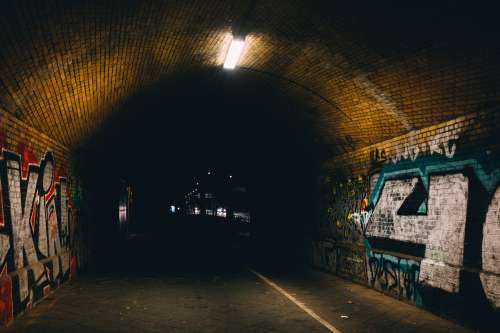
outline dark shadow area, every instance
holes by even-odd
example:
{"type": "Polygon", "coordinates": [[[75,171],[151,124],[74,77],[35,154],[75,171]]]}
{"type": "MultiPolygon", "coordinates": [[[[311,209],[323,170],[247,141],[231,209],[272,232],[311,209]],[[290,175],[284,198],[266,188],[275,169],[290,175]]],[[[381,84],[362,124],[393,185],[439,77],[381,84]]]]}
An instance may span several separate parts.
{"type": "Polygon", "coordinates": [[[126,101],[121,108],[80,152],[78,165],[87,190],[92,255],[95,268],[103,270],[126,268],[130,271],[153,270],[174,263],[190,266],[208,267],[241,259],[240,242],[245,244],[244,256],[247,261],[288,266],[302,264],[306,259],[314,211],[315,176],[318,157],[317,148],[302,119],[298,115],[299,102],[284,95],[276,94],[276,87],[264,86],[252,76],[239,73],[225,73],[218,70],[201,75],[174,79],[162,83],[126,101]],[[236,180],[248,188],[249,204],[252,218],[246,239],[234,240],[237,233],[232,226],[202,219],[172,218],[169,213],[170,205],[192,189],[197,178],[208,171],[233,174],[236,180]],[[132,220],[128,231],[132,239],[125,241],[126,236],[120,233],[118,219],[118,203],[124,183],[130,184],[134,192],[132,220]]]}

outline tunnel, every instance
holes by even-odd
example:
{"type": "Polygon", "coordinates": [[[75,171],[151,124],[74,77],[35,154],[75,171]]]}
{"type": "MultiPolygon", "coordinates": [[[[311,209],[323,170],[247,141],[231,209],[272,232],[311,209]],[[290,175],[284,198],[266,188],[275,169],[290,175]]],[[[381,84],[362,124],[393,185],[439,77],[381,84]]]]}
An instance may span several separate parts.
{"type": "Polygon", "coordinates": [[[500,134],[500,46],[498,42],[497,5],[457,1],[217,0],[113,0],[5,0],[0,6],[0,330],[10,332],[498,332],[500,325],[500,134]]]}

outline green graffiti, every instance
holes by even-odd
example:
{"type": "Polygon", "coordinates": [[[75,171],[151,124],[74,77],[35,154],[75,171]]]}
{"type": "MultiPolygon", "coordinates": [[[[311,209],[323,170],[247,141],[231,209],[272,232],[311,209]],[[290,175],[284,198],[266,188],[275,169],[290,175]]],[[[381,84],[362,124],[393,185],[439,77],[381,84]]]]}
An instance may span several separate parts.
{"type": "MultiPolygon", "coordinates": [[[[399,163],[386,165],[383,167],[376,184],[372,191],[369,202],[370,202],[368,209],[373,210],[378,202],[379,197],[386,181],[392,179],[400,179],[406,177],[416,177],[420,179],[426,191],[429,189],[429,175],[434,174],[465,171],[466,169],[472,170],[486,190],[491,193],[495,190],[500,179],[500,169],[498,169],[498,160],[492,159],[484,154],[479,154],[476,156],[462,157],[458,156],[451,160],[442,156],[434,156],[422,158],[415,161],[403,161],[399,163]]],[[[425,204],[419,208],[419,213],[426,213],[427,209],[425,204]]]]}

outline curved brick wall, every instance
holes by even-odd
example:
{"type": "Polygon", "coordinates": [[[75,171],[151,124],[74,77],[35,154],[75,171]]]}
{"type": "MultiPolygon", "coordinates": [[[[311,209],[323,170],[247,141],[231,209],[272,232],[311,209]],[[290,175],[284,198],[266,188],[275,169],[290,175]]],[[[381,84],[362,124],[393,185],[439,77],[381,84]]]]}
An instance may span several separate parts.
{"type": "Polygon", "coordinates": [[[195,0],[183,1],[18,1],[4,1],[0,7],[0,145],[3,149],[0,164],[1,185],[0,248],[3,324],[26,309],[69,276],[81,253],[73,231],[77,230],[77,207],[68,193],[80,193],[70,167],[74,152],[113,114],[121,111],[126,99],[163,80],[171,82],[188,74],[224,80],[224,75],[212,75],[221,68],[232,30],[247,32],[247,44],[238,74],[260,81],[262,89],[273,89],[304,104],[300,116],[323,153],[321,220],[317,222],[314,261],[319,266],[429,309],[436,303],[463,318],[497,315],[500,302],[498,200],[498,147],[500,82],[499,49],[494,28],[494,12],[483,7],[481,13],[453,2],[406,7],[383,3],[314,1],[252,1],[244,2],[195,0]],[[51,163],[55,170],[53,179],[44,180],[45,168],[51,163]],[[44,182],[53,190],[45,194],[44,182]],[[455,304],[467,304],[461,311],[455,304]],[[480,286],[468,291],[468,285],[480,286]],[[35,183],[34,176],[44,179],[35,183]]]}
{"type": "Polygon", "coordinates": [[[248,47],[242,58],[241,73],[260,77],[263,87],[271,85],[287,94],[302,97],[308,106],[303,115],[314,128],[318,142],[333,154],[355,149],[493,106],[499,99],[500,74],[496,59],[499,51],[488,39],[489,30],[476,27],[488,18],[475,17],[469,9],[451,5],[440,8],[402,8],[381,4],[376,6],[340,4],[325,5],[326,2],[262,1],[243,3],[194,0],[190,1],[161,1],[108,3],[101,1],[68,2],[64,1],[16,1],[2,6],[0,44],[0,103],[6,111],[69,147],[79,144],[106,116],[119,109],[124,99],[161,79],[171,79],[189,72],[204,74],[221,66],[232,29],[248,31],[248,47]]]}

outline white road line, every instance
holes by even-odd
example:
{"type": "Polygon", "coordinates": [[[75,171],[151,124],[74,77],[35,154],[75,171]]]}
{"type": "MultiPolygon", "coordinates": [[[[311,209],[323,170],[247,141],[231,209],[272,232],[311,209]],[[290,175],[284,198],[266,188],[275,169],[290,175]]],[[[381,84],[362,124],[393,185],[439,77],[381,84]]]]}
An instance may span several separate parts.
{"type": "Polygon", "coordinates": [[[313,318],[320,323],[330,331],[336,333],[341,333],[341,331],[336,328],[328,322],[315,313],[314,311],[310,309],[303,303],[298,300],[276,284],[261,274],[251,269],[248,269],[267,284],[276,290],[287,298],[301,309],[308,314],[313,318]]]}

